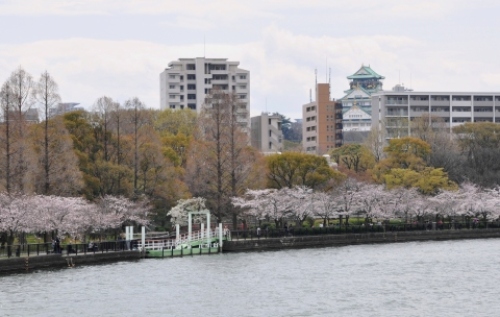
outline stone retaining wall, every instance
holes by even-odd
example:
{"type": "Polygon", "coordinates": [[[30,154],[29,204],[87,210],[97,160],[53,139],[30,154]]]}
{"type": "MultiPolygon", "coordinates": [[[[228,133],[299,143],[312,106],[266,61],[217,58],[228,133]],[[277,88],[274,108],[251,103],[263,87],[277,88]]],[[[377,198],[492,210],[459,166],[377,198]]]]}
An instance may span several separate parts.
{"type": "Polygon", "coordinates": [[[138,251],[126,251],[122,252],[111,252],[105,253],[85,254],[69,256],[56,254],[28,257],[14,257],[0,260],[0,274],[5,273],[25,272],[43,268],[59,268],[71,266],[76,266],[88,264],[97,264],[109,262],[128,260],[136,260],[142,258],[142,253],[138,251]]]}
{"type": "Polygon", "coordinates": [[[306,236],[289,236],[281,238],[265,238],[249,240],[236,240],[224,242],[223,247],[223,252],[235,252],[256,251],[319,247],[332,246],[342,246],[360,244],[387,243],[418,241],[443,240],[467,239],[490,238],[500,238],[500,231],[494,229],[470,230],[442,230],[395,232],[391,232],[348,234],[328,235],[306,236]]]}

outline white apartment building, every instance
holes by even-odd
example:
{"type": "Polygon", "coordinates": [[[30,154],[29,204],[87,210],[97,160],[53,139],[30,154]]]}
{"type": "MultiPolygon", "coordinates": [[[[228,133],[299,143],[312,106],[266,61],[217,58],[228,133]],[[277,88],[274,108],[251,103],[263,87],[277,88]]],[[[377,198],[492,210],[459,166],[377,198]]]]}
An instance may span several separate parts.
{"type": "Polygon", "coordinates": [[[380,129],[386,133],[386,138],[391,138],[411,135],[411,126],[410,122],[419,117],[426,115],[429,117],[429,123],[449,128],[450,132],[453,127],[467,122],[500,122],[500,92],[426,92],[404,91],[383,91],[372,94],[372,127],[380,129]]]}
{"type": "Polygon", "coordinates": [[[251,119],[251,142],[252,146],[256,148],[265,153],[270,152],[274,153],[282,151],[283,147],[283,134],[281,128],[282,120],[281,116],[275,114],[263,113],[259,116],[253,117],[251,119]]]}
{"type": "Polygon", "coordinates": [[[198,57],[196,58],[183,58],[169,63],[167,68],[160,74],[160,109],[192,109],[200,112],[205,102],[205,96],[210,93],[213,89],[218,89],[226,93],[234,93],[237,97],[239,101],[239,108],[246,109],[246,117],[247,125],[249,128],[250,98],[250,71],[238,68],[239,62],[229,61],[225,58],[210,58],[198,57]]]}

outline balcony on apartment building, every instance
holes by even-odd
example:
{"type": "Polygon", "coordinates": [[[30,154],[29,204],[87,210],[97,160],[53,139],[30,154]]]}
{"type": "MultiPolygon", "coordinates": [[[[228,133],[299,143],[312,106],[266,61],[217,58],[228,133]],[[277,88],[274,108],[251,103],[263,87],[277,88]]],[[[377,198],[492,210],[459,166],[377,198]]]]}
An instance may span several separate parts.
{"type": "Polygon", "coordinates": [[[450,115],[450,107],[448,106],[432,106],[430,115],[433,117],[449,117],[450,115]]]}
{"type": "Polygon", "coordinates": [[[410,106],[427,106],[429,105],[429,101],[428,97],[418,96],[414,97],[413,95],[410,99],[410,106]]]}
{"type": "Polygon", "coordinates": [[[399,109],[388,109],[385,114],[386,117],[392,117],[390,116],[399,117],[407,117],[408,115],[408,110],[405,108],[401,108],[399,109]]]}
{"type": "Polygon", "coordinates": [[[418,107],[412,106],[410,109],[410,116],[413,117],[419,117],[423,115],[428,113],[429,111],[429,107],[427,106],[416,106],[418,107]]]}
{"type": "Polygon", "coordinates": [[[169,85],[168,93],[171,94],[180,94],[181,92],[180,86],[178,85],[169,85]]]}
{"type": "Polygon", "coordinates": [[[237,74],[235,77],[236,84],[237,83],[244,83],[248,82],[248,77],[245,73],[245,75],[241,74],[237,74]]]}
{"type": "Polygon", "coordinates": [[[474,102],[474,107],[481,107],[486,106],[484,107],[491,106],[491,108],[494,104],[493,100],[493,96],[475,96],[474,99],[473,104],[474,102]]]}
{"type": "Polygon", "coordinates": [[[431,100],[430,102],[431,106],[450,106],[450,103],[449,96],[431,96],[431,100]]]}
{"type": "Polygon", "coordinates": [[[169,74],[168,77],[168,83],[180,83],[180,75],[178,74],[169,74]]]}
{"type": "Polygon", "coordinates": [[[386,100],[385,105],[388,106],[393,106],[408,105],[408,101],[407,97],[401,97],[397,98],[392,97],[388,97],[386,100]]]}
{"type": "Polygon", "coordinates": [[[472,116],[471,107],[469,106],[453,106],[452,108],[452,112],[451,116],[455,118],[469,118],[472,116]]]}
{"type": "Polygon", "coordinates": [[[452,100],[451,105],[454,106],[472,106],[472,101],[470,96],[452,96],[452,100]]]}
{"type": "Polygon", "coordinates": [[[493,118],[492,117],[490,118],[476,118],[475,116],[474,121],[474,122],[479,123],[484,122],[488,122],[492,123],[493,122],[493,118]]]}
{"type": "Polygon", "coordinates": [[[475,106],[474,109],[474,118],[493,118],[493,108],[492,106],[488,107],[483,106],[477,107],[479,106],[475,106]]]}

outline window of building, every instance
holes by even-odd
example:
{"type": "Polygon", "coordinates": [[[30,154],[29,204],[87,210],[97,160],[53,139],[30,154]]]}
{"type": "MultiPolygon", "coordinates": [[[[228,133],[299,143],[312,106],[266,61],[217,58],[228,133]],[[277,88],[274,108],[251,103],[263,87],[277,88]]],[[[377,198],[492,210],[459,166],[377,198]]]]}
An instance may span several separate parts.
{"type": "Polygon", "coordinates": [[[246,75],[240,75],[239,78],[243,80],[247,78],[246,75]]]}
{"type": "Polygon", "coordinates": [[[180,81],[183,81],[184,76],[181,75],[180,77],[180,81]]]}
{"type": "Polygon", "coordinates": [[[247,87],[247,85],[239,85],[238,88],[242,89],[246,89],[247,87]]]}
{"type": "Polygon", "coordinates": [[[169,75],[170,80],[171,79],[175,79],[176,77],[176,75],[169,75]]]}
{"type": "Polygon", "coordinates": [[[187,87],[188,90],[195,90],[196,89],[196,85],[194,84],[188,84],[187,87]]]}
{"type": "Polygon", "coordinates": [[[196,110],[196,104],[193,104],[191,103],[187,105],[189,109],[196,110]]]}
{"type": "Polygon", "coordinates": [[[181,84],[180,89],[181,92],[184,91],[184,86],[182,85],[181,84]]]}
{"type": "Polygon", "coordinates": [[[171,99],[175,99],[176,97],[176,95],[169,95],[170,100],[171,99]]]}
{"type": "Polygon", "coordinates": [[[169,89],[175,89],[175,85],[169,85],[169,89]]]}
{"type": "Polygon", "coordinates": [[[180,100],[183,101],[184,99],[184,95],[180,95],[180,100]]]}
{"type": "Polygon", "coordinates": [[[188,100],[192,100],[196,99],[196,94],[188,94],[187,97],[188,100]]]}
{"type": "Polygon", "coordinates": [[[187,70],[195,70],[196,68],[195,64],[187,64],[186,67],[187,70]]]}
{"type": "Polygon", "coordinates": [[[196,79],[196,75],[194,74],[188,74],[187,76],[187,80],[195,80],[196,79]]]}
{"type": "Polygon", "coordinates": [[[213,80],[226,80],[228,79],[228,75],[222,74],[214,74],[212,77],[213,80]]]}
{"type": "Polygon", "coordinates": [[[180,105],[180,109],[184,109],[184,105],[180,105]]]}
{"type": "Polygon", "coordinates": [[[224,64],[209,64],[208,67],[209,70],[226,70],[226,65],[224,64]]]}
{"type": "Polygon", "coordinates": [[[239,99],[245,99],[247,95],[245,94],[240,94],[239,97],[239,99]]]}
{"type": "Polygon", "coordinates": [[[175,105],[173,104],[171,104],[169,105],[170,109],[175,109],[175,105]]]}

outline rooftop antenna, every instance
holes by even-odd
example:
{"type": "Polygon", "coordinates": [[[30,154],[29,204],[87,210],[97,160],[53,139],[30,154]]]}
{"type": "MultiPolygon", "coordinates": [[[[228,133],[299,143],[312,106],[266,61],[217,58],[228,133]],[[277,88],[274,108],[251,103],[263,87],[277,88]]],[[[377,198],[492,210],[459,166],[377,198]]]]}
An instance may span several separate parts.
{"type": "Polygon", "coordinates": [[[325,72],[325,82],[328,82],[328,58],[326,57],[325,72]]]}
{"type": "Polygon", "coordinates": [[[329,68],[328,71],[328,77],[329,93],[329,100],[331,100],[331,68],[329,68]]]}
{"type": "Polygon", "coordinates": [[[312,89],[310,89],[310,102],[312,102],[312,89]]]}
{"type": "Polygon", "coordinates": [[[318,91],[317,84],[318,86],[317,77],[317,70],[315,67],[315,85],[316,101],[318,97],[318,91]]]}

